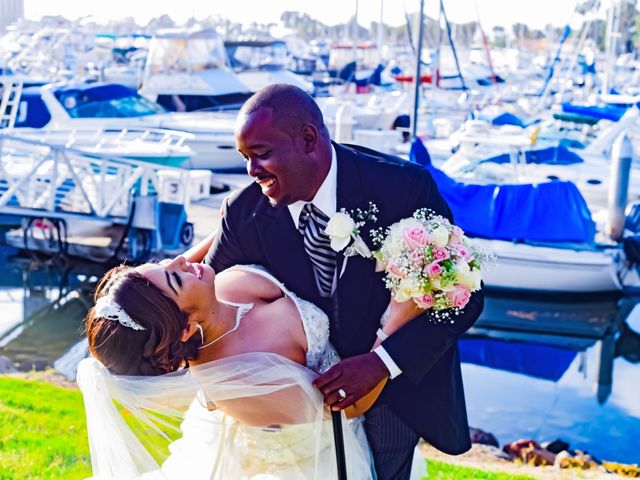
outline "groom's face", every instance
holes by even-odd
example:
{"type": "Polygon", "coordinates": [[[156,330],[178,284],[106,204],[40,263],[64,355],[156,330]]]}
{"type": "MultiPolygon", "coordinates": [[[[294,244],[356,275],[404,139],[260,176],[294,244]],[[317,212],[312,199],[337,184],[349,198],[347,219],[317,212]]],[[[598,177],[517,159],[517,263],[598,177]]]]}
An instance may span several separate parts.
{"type": "Polygon", "coordinates": [[[263,194],[269,198],[270,203],[274,206],[285,206],[300,200],[310,201],[315,194],[312,180],[314,168],[314,164],[309,154],[309,147],[302,131],[297,135],[293,135],[274,126],[272,111],[268,108],[260,108],[254,112],[239,116],[236,128],[236,142],[238,150],[246,160],[247,173],[260,185],[263,194]]]}

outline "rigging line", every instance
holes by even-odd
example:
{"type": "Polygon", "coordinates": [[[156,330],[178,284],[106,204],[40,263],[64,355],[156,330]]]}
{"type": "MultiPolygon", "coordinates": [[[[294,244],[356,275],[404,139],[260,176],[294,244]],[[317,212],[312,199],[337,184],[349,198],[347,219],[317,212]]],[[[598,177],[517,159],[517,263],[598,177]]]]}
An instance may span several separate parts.
{"type": "Polygon", "coordinates": [[[481,23],[479,10],[477,0],[473,0],[474,5],[476,13],[477,23],[482,37],[483,47],[486,55],[489,68],[491,72],[493,84],[497,84],[497,77],[494,70],[491,57],[490,50],[488,45],[487,38],[481,23]]]}
{"type": "Polygon", "coordinates": [[[443,0],[440,0],[440,10],[444,19],[450,44],[454,58],[456,66],[461,83],[463,91],[468,89],[465,83],[463,75],[461,70],[458,56],[454,41],[453,42],[451,27],[445,11],[443,0]]]}

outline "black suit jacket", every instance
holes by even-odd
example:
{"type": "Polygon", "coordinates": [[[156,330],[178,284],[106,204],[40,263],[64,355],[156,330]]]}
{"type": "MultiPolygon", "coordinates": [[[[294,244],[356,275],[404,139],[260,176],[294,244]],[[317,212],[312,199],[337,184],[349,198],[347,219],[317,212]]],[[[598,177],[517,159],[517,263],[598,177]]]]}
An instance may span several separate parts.
{"type": "MultiPolygon", "coordinates": [[[[233,265],[253,263],[263,265],[296,294],[320,306],[330,317],[331,340],[342,358],[368,352],[375,340],[375,334],[390,297],[384,285],[383,274],[374,272],[374,261],[358,256],[349,257],[345,272],[338,280],[336,295],[328,299],[320,296],[315,283],[312,264],[304,250],[302,235],[298,232],[286,207],[273,208],[258,187],[255,183],[229,197],[225,203],[221,229],[205,260],[218,272],[233,265]]],[[[475,292],[462,315],[452,324],[440,324],[421,318],[411,322],[383,342],[384,347],[403,373],[388,383],[378,401],[385,403],[428,442],[443,451],[454,454],[466,451],[470,445],[457,342],[457,338],[476,321],[484,305],[482,292],[475,292]]],[[[421,166],[362,147],[333,144],[337,154],[337,208],[349,210],[366,209],[371,201],[378,206],[377,223],[369,222],[361,229],[361,237],[373,248],[369,232],[373,228],[386,227],[424,207],[451,219],[451,213],[429,172],[421,166]]],[[[338,254],[338,273],[342,269],[343,256],[338,254]]]]}

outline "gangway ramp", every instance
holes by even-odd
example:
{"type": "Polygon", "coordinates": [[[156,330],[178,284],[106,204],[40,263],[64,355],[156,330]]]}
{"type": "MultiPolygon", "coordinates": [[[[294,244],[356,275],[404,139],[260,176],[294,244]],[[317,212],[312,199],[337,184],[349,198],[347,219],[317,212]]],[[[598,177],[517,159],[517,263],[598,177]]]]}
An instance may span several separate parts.
{"type": "Polygon", "coordinates": [[[77,225],[93,223],[98,227],[125,226],[130,220],[134,195],[137,203],[146,198],[153,198],[162,189],[161,178],[170,173],[170,177],[185,187],[178,190],[183,193],[172,201],[177,202],[187,209],[189,205],[188,185],[190,172],[184,169],[113,156],[97,154],[23,138],[10,134],[0,133],[0,215],[9,215],[22,218],[45,218],[77,225]]]}

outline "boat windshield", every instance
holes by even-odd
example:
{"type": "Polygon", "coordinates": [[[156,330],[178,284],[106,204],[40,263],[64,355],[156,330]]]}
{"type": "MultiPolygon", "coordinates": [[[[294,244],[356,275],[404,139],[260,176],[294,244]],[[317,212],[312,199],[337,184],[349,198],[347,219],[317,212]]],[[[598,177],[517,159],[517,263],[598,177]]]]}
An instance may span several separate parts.
{"type": "Polygon", "coordinates": [[[128,118],[145,116],[163,113],[167,112],[163,107],[145,98],[138,95],[133,95],[114,98],[89,98],[83,101],[82,96],[68,96],[64,98],[60,98],[61,103],[71,118],[128,118]]]}
{"type": "Polygon", "coordinates": [[[284,69],[288,63],[287,48],[285,42],[254,42],[250,43],[230,42],[225,42],[225,48],[232,66],[236,71],[249,70],[258,70],[262,69],[275,70],[284,69]]]}

